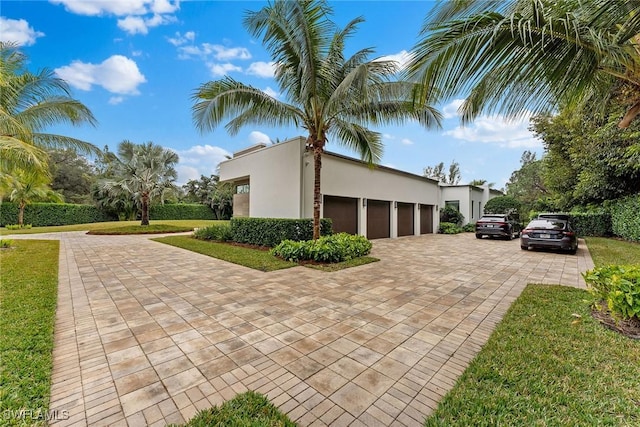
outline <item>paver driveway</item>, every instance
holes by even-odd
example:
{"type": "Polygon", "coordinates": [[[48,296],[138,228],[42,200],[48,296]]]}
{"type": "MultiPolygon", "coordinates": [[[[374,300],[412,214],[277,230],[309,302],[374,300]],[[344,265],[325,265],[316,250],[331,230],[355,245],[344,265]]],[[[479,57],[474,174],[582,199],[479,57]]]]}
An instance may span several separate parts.
{"type": "Polygon", "coordinates": [[[579,274],[593,265],[583,242],[577,256],[519,250],[518,241],[476,240],[471,233],[452,236],[434,235],[375,241],[373,253],[381,262],[329,274],[301,267],[266,274],[148,240],[140,236],[89,236],[79,232],[48,236],[61,239],[60,279],[55,342],[51,409],[70,416],[55,425],[161,425],[186,421],[200,409],[212,406],[251,388],[263,393],[300,425],[396,425],[419,426],[477,353],[512,302],[528,282],[584,286],[579,274]]]}

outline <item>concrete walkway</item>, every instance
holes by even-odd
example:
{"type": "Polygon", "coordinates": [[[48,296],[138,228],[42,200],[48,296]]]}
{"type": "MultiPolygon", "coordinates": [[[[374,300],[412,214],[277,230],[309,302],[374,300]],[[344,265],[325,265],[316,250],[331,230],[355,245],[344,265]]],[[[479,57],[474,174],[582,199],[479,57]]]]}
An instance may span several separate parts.
{"type": "Polygon", "coordinates": [[[472,234],[424,236],[375,241],[373,254],[382,261],[329,274],[302,267],[264,273],[158,243],[141,236],[89,236],[78,232],[23,237],[61,239],[60,277],[50,409],[70,416],[54,425],[162,426],[190,419],[198,410],[219,404],[246,390],[260,391],[301,426],[419,426],[468,365],[527,283],[542,283],[584,287],[580,274],[593,265],[583,241],[577,255],[520,251],[518,241],[476,240],[472,234]]]}

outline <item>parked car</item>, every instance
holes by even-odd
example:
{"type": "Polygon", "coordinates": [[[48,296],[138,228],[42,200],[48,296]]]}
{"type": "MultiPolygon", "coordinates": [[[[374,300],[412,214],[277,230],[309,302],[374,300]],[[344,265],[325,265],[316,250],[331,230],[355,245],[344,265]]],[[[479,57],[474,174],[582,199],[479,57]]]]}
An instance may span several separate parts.
{"type": "Polygon", "coordinates": [[[532,220],[522,231],[520,238],[521,250],[527,250],[530,248],[547,248],[564,250],[572,254],[576,254],[578,247],[578,239],[568,220],[547,218],[532,220]]]}
{"type": "Polygon", "coordinates": [[[539,219],[558,219],[566,221],[570,221],[571,217],[571,215],[570,214],[562,213],[541,213],[536,217],[539,219]]]}
{"type": "Polygon", "coordinates": [[[514,219],[511,215],[505,214],[485,214],[475,223],[475,232],[476,238],[480,239],[485,236],[494,237],[501,237],[506,238],[509,240],[519,235],[521,228],[520,223],[514,219]]]}

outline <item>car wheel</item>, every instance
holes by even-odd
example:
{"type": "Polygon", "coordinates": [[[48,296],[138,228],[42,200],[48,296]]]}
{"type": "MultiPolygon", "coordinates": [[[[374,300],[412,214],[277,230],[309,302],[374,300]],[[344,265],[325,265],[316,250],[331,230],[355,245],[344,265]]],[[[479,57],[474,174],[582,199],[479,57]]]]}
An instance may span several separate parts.
{"type": "Polygon", "coordinates": [[[573,249],[571,249],[569,250],[569,254],[574,255],[577,253],[577,247],[573,249]]]}
{"type": "Polygon", "coordinates": [[[476,233],[475,235],[477,239],[481,239],[482,238],[482,234],[480,234],[476,233]]]}
{"type": "Polygon", "coordinates": [[[522,245],[520,246],[521,250],[528,251],[528,246],[524,246],[522,245]]]}

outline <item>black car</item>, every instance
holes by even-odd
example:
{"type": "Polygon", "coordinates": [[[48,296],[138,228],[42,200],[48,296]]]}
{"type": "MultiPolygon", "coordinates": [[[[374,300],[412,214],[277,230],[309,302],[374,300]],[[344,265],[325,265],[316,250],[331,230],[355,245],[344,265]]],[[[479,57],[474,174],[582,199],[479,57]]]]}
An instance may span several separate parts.
{"type": "Polygon", "coordinates": [[[495,237],[502,237],[510,240],[513,238],[518,236],[521,229],[520,225],[511,215],[505,214],[485,214],[475,223],[475,232],[476,238],[480,239],[484,236],[495,237]]]}
{"type": "Polygon", "coordinates": [[[520,238],[521,250],[527,250],[530,248],[547,248],[564,250],[572,254],[577,253],[578,243],[577,235],[573,229],[572,229],[568,220],[547,218],[548,219],[535,219],[530,222],[522,232],[520,238]]]}

